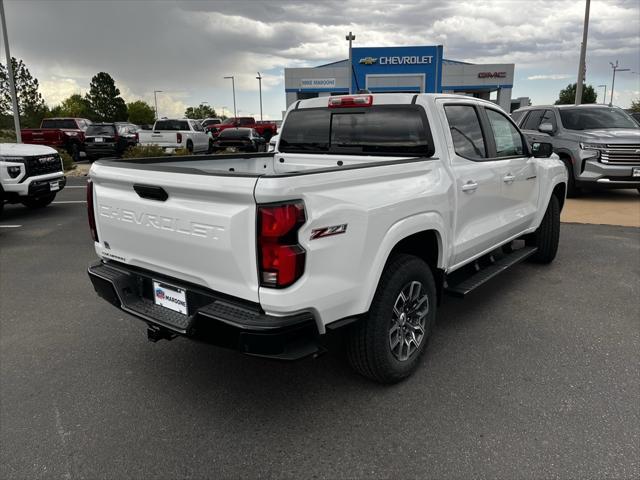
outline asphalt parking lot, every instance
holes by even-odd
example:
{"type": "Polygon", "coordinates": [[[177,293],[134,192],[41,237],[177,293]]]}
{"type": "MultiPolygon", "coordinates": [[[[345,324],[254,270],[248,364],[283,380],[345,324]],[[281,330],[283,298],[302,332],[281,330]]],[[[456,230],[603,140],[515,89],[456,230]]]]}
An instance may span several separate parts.
{"type": "Polygon", "coordinates": [[[391,387],[381,387],[353,374],[342,356],[339,338],[332,339],[332,351],[317,359],[283,364],[250,357],[181,339],[153,344],[146,340],[144,323],[128,318],[95,295],[84,270],[95,257],[87,228],[82,178],[74,178],[49,208],[31,212],[20,206],[7,206],[0,222],[0,477],[5,478],[426,478],[591,479],[640,477],[640,228],[563,223],[558,259],[549,267],[522,263],[463,301],[448,298],[440,309],[438,325],[420,369],[407,381],[391,387]]]}

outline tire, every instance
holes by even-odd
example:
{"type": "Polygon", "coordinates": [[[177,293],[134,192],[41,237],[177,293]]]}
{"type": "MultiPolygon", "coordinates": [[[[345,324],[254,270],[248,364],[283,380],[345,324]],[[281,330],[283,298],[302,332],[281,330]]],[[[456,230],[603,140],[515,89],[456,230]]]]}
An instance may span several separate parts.
{"type": "Polygon", "coordinates": [[[427,342],[435,321],[437,300],[435,282],[429,266],[417,257],[404,254],[399,254],[391,257],[383,272],[369,311],[366,317],[352,327],[347,343],[347,353],[350,364],[356,372],[379,383],[390,384],[398,382],[409,376],[418,367],[420,359],[426,348],[427,342]],[[404,303],[402,295],[412,300],[419,299],[421,307],[406,315],[411,310],[410,301],[404,303]],[[409,338],[409,344],[401,338],[409,338]],[[417,291],[416,283],[421,286],[417,291]],[[397,310],[402,312],[399,316],[397,310]]]}
{"type": "Polygon", "coordinates": [[[564,156],[560,159],[564,162],[567,169],[568,176],[567,195],[568,198],[574,198],[580,195],[581,190],[576,184],[573,167],[570,159],[564,156]]]}
{"type": "Polygon", "coordinates": [[[527,246],[534,246],[538,248],[536,253],[530,257],[530,260],[537,263],[546,264],[551,263],[554,259],[556,255],[558,247],[560,230],[560,211],[558,198],[552,193],[547,209],[540,225],[536,231],[524,239],[527,246]]]}
{"type": "Polygon", "coordinates": [[[76,162],[80,161],[80,148],[78,144],[77,143],[73,143],[69,146],[68,151],[69,155],[71,156],[73,161],[76,162]]]}
{"type": "Polygon", "coordinates": [[[208,145],[207,155],[208,154],[212,154],[214,151],[214,147],[213,140],[210,139],[208,145]]]}
{"type": "Polygon", "coordinates": [[[193,142],[190,140],[188,140],[186,146],[187,149],[190,154],[193,154],[194,150],[193,142]]]}
{"type": "Polygon", "coordinates": [[[56,193],[50,194],[38,197],[30,197],[20,202],[27,207],[32,209],[36,209],[43,208],[49,205],[54,199],[56,195],[56,193]]]}

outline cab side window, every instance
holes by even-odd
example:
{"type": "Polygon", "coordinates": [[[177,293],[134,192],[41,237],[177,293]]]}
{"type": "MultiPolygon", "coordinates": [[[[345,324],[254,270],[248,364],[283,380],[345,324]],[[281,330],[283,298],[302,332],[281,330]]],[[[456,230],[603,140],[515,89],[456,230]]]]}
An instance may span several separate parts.
{"type": "Polygon", "coordinates": [[[524,154],[525,150],[521,134],[507,117],[494,109],[485,109],[495,142],[496,150],[496,157],[520,156],[524,154]]]}
{"type": "Polygon", "coordinates": [[[522,130],[537,130],[544,112],[543,110],[532,110],[527,117],[521,126],[522,130]]]}
{"type": "Polygon", "coordinates": [[[455,152],[462,157],[473,160],[478,160],[486,158],[486,147],[477,111],[475,107],[471,105],[446,105],[444,108],[452,138],[455,152]]]}
{"type": "Polygon", "coordinates": [[[545,110],[544,114],[541,119],[540,124],[545,123],[550,123],[555,131],[557,128],[557,124],[554,112],[551,110],[545,110]]]}

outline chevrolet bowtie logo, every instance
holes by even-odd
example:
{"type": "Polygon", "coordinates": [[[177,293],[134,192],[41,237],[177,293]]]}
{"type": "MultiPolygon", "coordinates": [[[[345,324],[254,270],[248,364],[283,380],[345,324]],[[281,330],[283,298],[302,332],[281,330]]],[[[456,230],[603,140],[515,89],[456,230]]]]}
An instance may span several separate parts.
{"type": "Polygon", "coordinates": [[[370,57],[367,57],[360,59],[359,62],[361,64],[367,65],[371,65],[376,64],[378,60],[377,58],[370,57]]]}

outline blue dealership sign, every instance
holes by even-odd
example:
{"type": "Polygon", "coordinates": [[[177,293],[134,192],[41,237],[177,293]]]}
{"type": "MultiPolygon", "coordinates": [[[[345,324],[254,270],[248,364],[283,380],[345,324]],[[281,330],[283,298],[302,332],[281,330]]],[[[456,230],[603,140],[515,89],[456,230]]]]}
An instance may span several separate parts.
{"type": "Polygon", "coordinates": [[[367,88],[373,93],[398,91],[407,92],[441,92],[443,46],[410,46],[408,47],[375,47],[353,48],[352,53],[353,70],[351,73],[352,81],[353,92],[367,88]]]}

